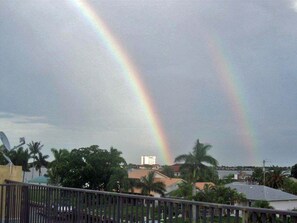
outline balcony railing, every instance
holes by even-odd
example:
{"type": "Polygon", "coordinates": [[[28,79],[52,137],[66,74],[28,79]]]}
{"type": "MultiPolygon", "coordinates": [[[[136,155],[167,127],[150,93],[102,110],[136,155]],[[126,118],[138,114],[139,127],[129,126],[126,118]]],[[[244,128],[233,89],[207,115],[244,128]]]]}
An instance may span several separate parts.
{"type": "Polygon", "coordinates": [[[0,222],[7,223],[50,223],[59,222],[68,223],[72,222],[83,223],[89,223],[106,222],[113,223],[140,222],[145,223],[166,222],[170,223],[195,222],[205,223],[210,222],[245,222],[277,223],[284,222],[297,222],[297,212],[282,211],[276,210],[244,207],[198,202],[176,199],[150,197],[137,195],[99,191],[57,187],[26,184],[10,183],[0,185],[0,222]]]}

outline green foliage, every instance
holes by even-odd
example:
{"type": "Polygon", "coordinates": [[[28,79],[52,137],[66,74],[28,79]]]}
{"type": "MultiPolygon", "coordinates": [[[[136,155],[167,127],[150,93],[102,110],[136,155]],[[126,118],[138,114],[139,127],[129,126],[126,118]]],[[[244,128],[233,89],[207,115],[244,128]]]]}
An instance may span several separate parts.
{"type": "Polygon", "coordinates": [[[284,181],[286,177],[285,176],[283,173],[283,169],[278,167],[273,167],[270,171],[266,173],[266,180],[265,185],[276,189],[281,189],[283,186],[284,181]]]}
{"type": "Polygon", "coordinates": [[[125,160],[121,156],[121,152],[114,148],[107,150],[101,149],[96,145],[84,148],[74,149],[71,152],[52,150],[59,158],[53,161],[50,166],[49,174],[51,181],[62,186],[68,187],[83,188],[102,190],[108,190],[112,191],[120,188],[124,188],[124,179],[128,176],[123,167],[126,163],[125,160]]]}
{"type": "Polygon", "coordinates": [[[218,161],[207,153],[211,149],[211,145],[200,143],[198,139],[193,149],[192,153],[184,154],[179,156],[175,158],[175,162],[184,162],[181,166],[181,171],[182,177],[186,180],[190,182],[203,181],[201,180],[206,179],[207,175],[212,172],[209,168],[212,166],[212,167],[216,167],[218,165],[218,161]]]}
{"type": "Polygon", "coordinates": [[[199,170],[198,177],[199,175],[199,181],[202,182],[212,182],[216,184],[219,182],[219,178],[218,173],[216,169],[216,167],[209,166],[206,168],[202,168],[200,172],[199,170]]]}
{"type": "Polygon", "coordinates": [[[0,145],[0,152],[1,150],[0,157],[0,165],[6,165],[7,163],[7,162],[2,153],[2,152],[6,153],[7,151],[4,146],[5,145],[0,145]]]}
{"type": "MultiPolygon", "coordinates": [[[[47,167],[48,162],[46,160],[50,156],[46,155],[43,155],[41,152],[42,147],[43,149],[43,145],[41,145],[41,142],[37,142],[31,141],[31,143],[27,144],[29,149],[31,158],[33,158],[33,162],[31,163],[31,167],[32,167],[38,171],[39,171],[39,177],[41,174],[41,168],[44,167],[42,166],[47,167]]],[[[33,177],[33,173],[32,171],[32,175],[33,177]]]]}
{"type": "Polygon", "coordinates": [[[155,192],[163,196],[166,190],[165,188],[165,184],[162,182],[155,181],[154,176],[154,171],[152,171],[146,176],[141,178],[136,187],[141,189],[141,193],[145,195],[149,195],[152,193],[150,192],[155,192]]]}
{"type": "Polygon", "coordinates": [[[244,195],[240,193],[239,193],[234,189],[228,188],[230,187],[218,186],[214,186],[206,185],[203,190],[197,193],[194,199],[198,201],[199,201],[224,204],[232,204],[241,202],[246,201],[246,199],[244,195]]]}
{"type": "Polygon", "coordinates": [[[189,183],[190,182],[183,181],[183,182],[178,184],[178,189],[171,192],[170,192],[169,196],[173,197],[184,198],[182,199],[192,200],[193,195],[192,197],[193,184],[189,183]]]}
{"type": "Polygon", "coordinates": [[[291,171],[291,176],[295,178],[297,178],[297,164],[293,165],[295,166],[292,166],[291,171]]]}
{"type": "Polygon", "coordinates": [[[273,209],[272,205],[271,207],[268,201],[262,200],[258,200],[260,201],[255,201],[255,203],[251,206],[253,207],[260,208],[273,209]]]}
{"type": "Polygon", "coordinates": [[[33,167],[35,167],[36,171],[40,172],[39,173],[39,176],[41,176],[41,169],[42,167],[46,167],[48,166],[48,162],[47,160],[49,157],[49,155],[44,155],[40,152],[37,152],[39,153],[32,158],[34,158],[33,167]]]}
{"type": "Polygon", "coordinates": [[[261,167],[258,167],[254,168],[252,175],[252,180],[253,182],[257,182],[259,185],[263,185],[263,169],[261,167]]]}
{"type": "Polygon", "coordinates": [[[30,152],[30,154],[32,157],[36,156],[40,151],[41,153],[41,149],[43,148],[43,145],[41,145],[41,142],[36,142],[32,141],[32,142],[28,144],[28,148],[30,152]]]}
{"type": "Polygon", "coordinates": [[[282,188],[285,192],[290,193],[296,195],[297,195],[297,182],[294,182],[293,180],[286,178],[285,177],[282,188]]]}
{"type": "Polygon", "coordinates": [[[229,174],[229,175],[224,177],[224,178],[219,180],[218,183],[219,185],[223,185],[231,183],[235,181],[234,178],[234,174],[229,174]]]}
{"type": "Polygon", "coordinates": [[[29,153],[29,150],[27,149],[23,150],[25,149],[22,147],[20,147],[15,150],[12,150],[7,153],[8,156],[11,160],[14,165],[17,165],[22,166],[22,170],[28,172],[30,171],[28,162],[31,157],[29,153]]]}
{"type": "Polygon", "coordinates": [[[69,155],[69,151],[66,149],[60,149],[58,150],[53,148],[51,150],[54,157],[54,160],[50,163],[49,164],[48,174],[50,178],[49,183],[53,185],[59,185],[60,183],[61,178],[60,175],[60,171],[63,169],[64,165],[67,161],[69,155]]]}
{"type": "Polygon", "coordinates": [[[171,178],[174,178],[174,173],[173,169],[169,166],[165,165],[166,166],[163,166],[160,172],[167,176],[171,178]]]}

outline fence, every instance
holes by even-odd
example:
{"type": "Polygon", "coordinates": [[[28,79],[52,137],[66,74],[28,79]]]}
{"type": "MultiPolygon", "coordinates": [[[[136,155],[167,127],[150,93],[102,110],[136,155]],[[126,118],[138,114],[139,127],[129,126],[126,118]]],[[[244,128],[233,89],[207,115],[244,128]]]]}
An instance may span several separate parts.
{"type": "Polygon", "coordinates": [[[89,223],[106,222],[113,223],[140,222],[145,223],[166,222],[170,223],[197,222],[203,223],[212,222],[245,222],[261,222],[290,223],[297,222],[297,212],[282,211],[233,206],[165,198],[158,198],[136,195],[98,191],[37,185],[27,184],[10,183],[0,185],[0,222],[7,223],[52,223],[57,222],[70,223],[89,223]]]}

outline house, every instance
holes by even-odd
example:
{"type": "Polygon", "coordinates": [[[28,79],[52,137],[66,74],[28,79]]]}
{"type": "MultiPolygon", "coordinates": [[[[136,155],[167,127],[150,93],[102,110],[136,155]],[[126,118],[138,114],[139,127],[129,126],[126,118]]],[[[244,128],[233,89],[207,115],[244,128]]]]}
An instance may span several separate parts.
{"type": "Polygon", "coordinates": [[[174,164],[169,167],[173,170],[175,178],[176,177],[180,177],[181,174],[180,171],[181,164],[174,164]]]}
{"type": "Polygon", "coordinates": [[[245,195],[248,201],[247,202],[240,205],[252,206],[255,201],[264,200],[269,202],[272,207],[279,210],[291,210],[297,208],[297,196],[292,194],[287,193],[283,191],[261,185],[251,185],[242,183],[234,182],[233,183],[227,184],[225,186],[230,188],[235,189],[239,192],[245,195]]]}
{"type": "MultiPolygon", "coordinates": [[[[158,171],[149,169],[130,169],[128,172],[128,178],[133,179],[141,179],[142,177],[146,177],[152,170],[154,173],[154,181],[158,182],[162,182],[165,184],[165,188],[166,190],[165,195],[173,191],[174,190],[178,189],[178,184],[184,181],[183,179],[179,178],[171,178],[165,175],[158,171]]],[[[135,188],[134,191],[134,193],[141,193],[141,189],[135,188]]],[[[153,195],[155,197],[159,197],[160,195],[156,193],[152,193],[151,195],[153,195]]]]}
{"type": "Polygon", "coordinates": [[[129,170],[128,171],[128,178],[133,179],[140,179],[142,177],[146,177],[152,170],[154,173],[154,178],[170,178],[160,172],[156,170],[148,169],[131,169],[129,170]]]}

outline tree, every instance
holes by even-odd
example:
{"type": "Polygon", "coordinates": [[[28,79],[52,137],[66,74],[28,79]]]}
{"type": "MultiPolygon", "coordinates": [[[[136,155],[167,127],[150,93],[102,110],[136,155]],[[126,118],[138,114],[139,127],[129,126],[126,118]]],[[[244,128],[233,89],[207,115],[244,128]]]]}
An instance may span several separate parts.
{"type": "Polygon", "coordinates": [[[48,162],[47,160],[49,157],[49,155],[44,155],[40,152],[38,152],[38,154],[33,157],[34,160],[33,165],[35,168],[35,170],[39,172],[39,176],[41,176],[41,169],[42,167],[46,167],[48,166],[48,162]]]}
{"type": "Polygon", "coordinates": [[[286,178],[284,174],[282,169],[278,167],[273,167],[269,172],[268,171],[266,175],[267,181],[266,179],[265,185],[276,189],[281,189],[283,185],[284,181],[285,177],[286,178]]]}
{"type": "Polygon", "coordinates": [[[218,172],[216,168],[217,167],[212,166],[208,166],[210,167],[204,169],[203,174],[200,174],[199,177],[199,181],[204,182],[212,182],[216,184],[219,183],[219,179],[218,172]]]}
{"type": "MultiPolygon", "coordinates": [[[[257,200],[252,206],[252,207],[261,208],[270,209],[274,209],[270,204],[268,201],[264,200],[257,200]]],[[[262,223],[263,221],[263,215],[260,213],[249,213],[248,222],[253,222],[262,223]]],[[[267,222],[273,222],[271,215],[268,215],[267,218],[267,222]]]]}
{"type": "Polygon", "coordinates": [[[50,164],[49,162],[49,167],[54,166],[55,166],[55,164],[63,161],[65,157],[66,158],[69,154],[69,151],[66,149],[60,149],[58,150],[54,148],[52,148],[51,151],[54,157],[54,159],[50,164]]]}
{"type": "Polygon", "coordinates": [[[4,146],[5,145],[0,145],[0,165],[4,165],[7,164],[7,161],[4,157],[2,153],[2,152],[6,153],[4,152],[8,152],[7,151],[4,146]]]}
{"type": "Polygon", "coordinates": [[[163,196],[166,190],[165,188],[165,184],[162,182],[156,182],[154,178],[154,171],[152,171],[146,176],[141,178],[139,182],[138,183],[137,188],[139,188],[141,189],[141,193],[145,195],[151,195],[151,192],[155,192],[163,196]]]}
{"type": "Polygon", "coordinates": [[[203,190],[202,190],[196,194],[195,199],[195,200],[200,201],[213,203],[228,204],[233,204],[242,202],[246,200],[245,196],[241,193],[237,193],[236,189],[232,189],[229,187],[220,186],[216,186],[206,185],[203,190]]]}
{"type": "Polygon", "coordinates": [[[174,178],[174,173],[173,169],[169,166],[168,165],[164,165],[161,170],[160,172],[167,176],[171,178],[174,178]]]}
{"type": "Polygon", "coordinates": [[[216,167],[218,165],[218,161],[207,153],[211,149],[211,145],[207,144],[200,143],[198,139],[193,149],[192,153],[184,154],[179,156],[175,158],[175,162],[179,162],[183,161],[184,162],[181,166],[181,171],[186,179],[187,180],[193,183],[203,178],[209,169],[210,166],[216,167]]]}
{"type": "Polygon", "coordinates": [[[253,207],[260,208],[273,209],[273,208],[269,203],[268,201],[264,200],[259,200],[255,201],[255,203],[251,206],[253,207]]]}
{"type": "Polygon", "coordinates": [[[192,184],[188,182],[184,181],[178,184],[178,189],[171,192],[170,192],[169,196],[181,198],[189,200],[193,199],[192,198],[192,184]]]}
{"type": "Polygon", "coordinates": [[[59,170],[63,170],[65,164],[67,164],[67,160],[69,157],[70,152],[66,149],[60,149],[58,150],[54,148],[52,148],[51,151],[53,155],[54,158],[52,162],[49,163],[48,167],[48,173],[50,180],[49,178],[49,183],[53,185],[59,185],[60,183],[60,174],[59,170]]]}
{"type": "MultiPolygon", "coordinates": [[[[118,188],[118,184],[123,184],[119,186],[125,189],[124,180],[127,175],[125,167],[126,162],[121,155],[121,152],[114,148],[110,148],[110,151],[101,149],[96,145],[77,149],[74,149],[70,152],[59,152],[62,154],[59,159],[56,159],[51,163],[49,173],[50,181],[65,187],[86,188],[100,190],[110,190],[114,191],[118,188]]],[[[54,150],[54,153],[58,154],[58,151],[54,150]]]]}
{"type": "Polygon", "coordinates": [[[42,144],[41,146],[41,142],[37,142],[31,141],[31,143],[27,144],[28,146],[28,150],[29,148],[31,158],[33,158],[32,167],[33,167],[32,170],[32,179],[34,175],[34,170],[35,166],[34,165],[35,159],[37,156],[40,151],[41,153],[41,150],[43,146],[42,144]]]}
{"type": "Polygon", "coordinates": [[[253,182],[257,182],[259,185],[263,185],[263,178],[264,174],[263,173],[263,169],[261,167],[258,167],[254,168],[254,169],[251,177],[253,182]]]}
{"type": "Polygon", "coordinates": [[[282,188],[285,192],[290,193],[296,195],[297,195],[297,182],[295,182],[292,180],[288,178],[285,178],[283,183],[282,188]]]}
{"type": "Polygon", "coordinates": [[[8,152],[8,155],[14,165],[17,165],[22,166],[23,176],[23,183],[24,181],[24,176],[25,176],[24,172],[29,172],[29,160],[31,157],[29,153],[29,150],[27,149],[24,150],[23,147],[20,147],[15,150],[12,150],[8,152]]]}
{"type": "Polygon", "coordinates": [[[292,166],[291,171],[291,176],[295,178],[297,178],[297,164],[293,165],[295,166],[292,166]]]}
{"type": "Polygon", "coordinates": [[[223,185],[231,183],[235,181],[234,176],[234,174],[230,173],[232,174],[230,174],[226,176],[222,179],[221,178],[218,182],[218,184],[223,185]]]}

